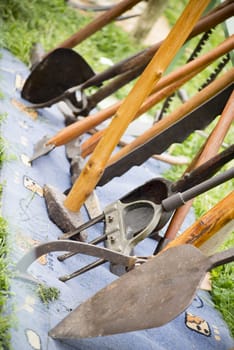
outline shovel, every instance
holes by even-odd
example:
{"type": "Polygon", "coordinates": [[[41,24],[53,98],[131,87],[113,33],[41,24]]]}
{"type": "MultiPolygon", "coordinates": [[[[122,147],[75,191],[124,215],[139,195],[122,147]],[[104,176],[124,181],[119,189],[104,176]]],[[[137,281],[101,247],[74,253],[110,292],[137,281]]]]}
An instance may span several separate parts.
{"type": "Polygon", "coordinates": [[[190,305],[201,282],[207,272],[217,266],[228,263],[234,260],[234,250],[233,248],[209,257],[205,256],[200,250],[190,245],[181,245],[167,250],[126,274],[104,288],[78,307],[66,317],[54,328],[48,334],[53,338],[61,339],[68,338],[83,338],[103,336],[157,327],[161,326],[171,321],[181,313],[190,305]]]}
{"type": "MultiPolygon", "coordinates": [[[[23,87],[21,96],[32,103],[43,103],[53,99],[63,93],[72,86],[80,85],[95,75],[92,69],[85,60],[85,59],[71,49],[112,21],[114,19],[141,1],[142,0],[124,0],[96,18],[86,26],[60,44],[52,51],[47,54],[41,62],[37,64],[37,65],[27,79],[23,87]]],[[[71,94],[74,98],[74,91],[71,94]]],[[[70,98],[70,94],[66,98],[70,98]]]]}
{"type": "MultiPolygon", "coordinates": [[[[34,145],[34,152],[30,160],[31,162],[41,156],[45,155],[58,146],[63,145],[99,124],[114,114],[120,105],[121,101],[104,110],[89,116],[82,120],[80,120],[64,128],[52,137],[46,136],[34,145]]],[[[233,49],[233,38],[230,37],[217,47],[208,53],[200,57],[162,78],[154,88],[154,93],[158,93],[158,97],[157,101],[165,96],[163,89],[171,83],[179,80],[182,76],[186,76],[190,79],[192,72],[198,73],[197,69],[202,70],[213,61],[233,49]]],[[[152,101],[153,96],[151,96],[142,106],[138,112],[137,117],[150,108],[151,108],[153,103],[155,104],[157,100],[152,101]],[[146,102],[150,100],[150,104],[146,102]]]]}
{"type": "MultiPolygon", "coordinates": [[[[34,69],[31,73],[29,78],[26,81],[23,87],[21,95],[25,99],[33,103],[39,103],[48,101],[60,95],[66,90],[73,86],[81,84],[95,75],[94,71],[92,69],[82,56],[68,48],[60,48],[55,50],[49,55],[44,58],[34,69]]],[[[75,91],[66,98],[68,98],[75,103],[76,103],[75,91]]]]}
{"type": "MultiPolygon", "coordinates": [[[[139,76],[142,72],[162,43],[160,42],[145,50],[133,56],[118,63],[107,70],[92,77],[80,85],[74,86],[71,88],[63,91],[63,93],[59,94],[54,98],[48,100],[46,91],[41,92],[41,99],[34,102],[36,96],[37,80],[34,81],[35,73],[32,72],[27,79],[22,91],[22,97],[31,102],[37,104],[31,107],[36,108],[48,107],[55,103],[68,98],[70,94],[74,94],[77,90],[82,91],[86,88],[94,85],[99,86],[104,81],[112,78],[118,75],[124,74],[118,78],[118,82],[113,81],[109,87],[105,87],[105,92],[99,92],[88,98],[87,100],[89,107],[85,103],[85,107],[80,105],[80,114],[83,109],[85,109],[87,114],[87,109],[93,108],[98,102],[120,88],[122,86],[139,76]]],[[[225,4],[219,6],[201,19],[197,24],[189,37],[189,39],[208,29],[215,26],[231,16],[234,12],[234,8],[233,4],[226,0],[225,4]]],[[[36,70],[40,71],[40,78],[43,79],[43,84],[53,85],[53,82],[48,82],[47,75],[41,62],[35,69],[36,70]]],[[[58,49],[63,47],[70,48],[74,46],[81,41],[75,41],[68,39],[69,44],[66,41],[62,43],[57,47],[58,49]]],[[[51,69],[54,69],[54,64],[53,60],[49,60],[50,64],[51,69]]],[[[76,65],[75,72],[80,71],[79,65],[76,65]]]]}

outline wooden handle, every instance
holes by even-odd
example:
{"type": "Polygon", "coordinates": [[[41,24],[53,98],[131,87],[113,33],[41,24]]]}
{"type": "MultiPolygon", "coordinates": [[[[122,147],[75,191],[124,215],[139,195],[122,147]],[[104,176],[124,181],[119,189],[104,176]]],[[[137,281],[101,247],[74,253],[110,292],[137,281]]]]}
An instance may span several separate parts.
{"type": "MultiPolygon", "coordinates": [[[[206,142],[200,155],[194,165],[195,168],[203,164],[208,160],[217,154],[228,131],[234,119],[234,93],[233,91],[215,127],[206,142]]],[[[181,207],[177,209],[172,218],[165,234],[165,238],[170,240],[174,239],[191,207],[193,202],[193,199],[181,207]]]]}
{"type": "Polygon", "coordinates": [[[64,204],[67,209],[73,211],[78,211],[81,207],[86,199],[95,187],[101,177],[110,156],[124,132],[136,114],[144,100],[150,93],[155,83],[159,80],[163,73],[183,44],[197,21],[208,4],[210,0],[190,0],[184,11],[155,55],[138,80],[135,85],[121,105],[106,132],[88,161],[79,177],[74,184],[65,201],[64,204]]]}
{"type": "Polygon", "coordinates": [[[102,122],[107,119],[115,113],[117,109],[121,102],[117,102],[117,103],[109,107],[104,110],[97,113],[93,115],[90,115],[82,120],[76,122],[64,128],[55,135],[52,137],[47,141],[47,145],[50,144],[57,146],[63,145],[67,143],[86,132],[89,130],[102,122]]]}
{"type": "Polygon", "coordinates": [[[74,34],[66,40],[59,44],[57,46],[55,49],[60,48],[72,48],[74,47],[99,30],[103,27],[108,24],[114,19],[133,7],[135,5],[141,1],[142,0],[123,0],[112,8],[104,13],[97,17],[91,22],[83,28],[74,34]]]}
{"type": "MultiPolygon", "coordinates": [[[[191,73],[187,75],[183,75],[182,78],[175,80],[174,82],[162,89],[149,96],[146,100],[142,105],[139,110],[136,114],[134,118],[134,120],[151,108],[157,103],[170,95],[186,82],[199,73],[203,68],[204,67],[200,67],[200,69],[191,73]]],[[[105,132],[105,129],[104,129],[93,135],[85,141],[82,143],[81,148],[82,157],[85,157],[92,153],[105,132]]],[[[155,90],[159,90],[157,89],[155,88],[155,90]]]]}
{"type": "Polygon", "coordinates": [[[178,108],[167,117],[157,123],[152,127],[126,146],[112,156],[108,164],[109,165],[114,163],[120,159],[134,149],[143,144],[147,141],[161,132],[166,128],[170,126],[185,116],[186,114],[191,112],[197,106],[203,103],[210,98],[223,89],[228,85],[233,82],[234,78],[234,68],[232,68],[221,77],[215,81],[199,92],[186,102],[178,108]]]}
{"type": "MultiPolygon", "coordinates": [[[[189,74],[196,71],[196,74],[207,66],[216,59],[230,51],[234,48],[234,34],[231,37],[227,39],[216,48],[194,60],[183,66],[178,68],[178,69],[164,77],[155,85],[152,92],[156,93],[158,91],[162,89],[172,83],[188,75],[189,74]]],[[[93,115],[90,115],[80,121],[78,121],[64,128],[55,135],[48,140],[46,144],[53,144],[54,146],[58,146],[63,145],[86,132],[92,128],[96,126],[110,117],[116,112],[122,102],[120,101],[109,107],[108,108],[93,115]]],[[[154,104],[158,101],[156,95],[154,101],[150,100],[154,97],[152,96],[147,99],[147,101],[151,101],[147,108],[144,102],[137,116],[143,113],[154,104]]],[[[96,147],[96,143],[95,145],[91,152],[96,147]]]]}
{"type": "Polygon", "coordinates": [[[200,218],[192,225],[187,229],[179,236],[169,243],[167,245],[162,251],[178,245],[185,244],[192,244],[197,247],[200,247],[219,231],[222,228],[232,220],[234,219],[234,190],[223,199],[219,202],[211,209],[200,218]]]}
{"type": "Polygon", "coordinates": [[[113,19],[114,19],[119,16],[123,13],[131,8],[139,2],[142,0],[123,0],[118,4],[113,7],[109,10],[104,12],[104,13],[97,17],[83,28],[66,40],[59,44],[56,48],[63,47],[71,48],[77,45],[109,23],[113,21],[113,19]]]}

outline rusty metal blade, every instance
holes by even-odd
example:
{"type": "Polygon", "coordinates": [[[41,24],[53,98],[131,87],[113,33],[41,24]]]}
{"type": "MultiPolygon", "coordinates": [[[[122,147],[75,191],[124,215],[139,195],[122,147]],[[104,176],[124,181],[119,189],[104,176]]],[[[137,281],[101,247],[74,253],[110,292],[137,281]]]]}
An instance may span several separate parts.
{"type": "Polygon", "coordinates": [[[234,260],[234,249],[230,249],[224,252],[216,254],[210,258],[206,257],[200,250],[190,245],[182,245],[170,249],[152,259],[121,277],[97,293],[92,297],[78,307],[49,332],[50,337],[62,339],[65,338],[78,338],[95,337],[145,329],[161,326],[170,321],[186,309],[191,302],[198,286],[207,271],[213,267],[234,260]]]}
{"type": "Polygon", "coordinates": [[[194,131],[203,129],[210,124],[213,119],[220,114],[221,114],[233,89],[234,84],[230,84],[230,85],[201,105],[169,128],[165,130],[158,135],[142,145],[138,147],[116,162],[106,168],[98,184],[100,186],[104,185],[113,178],[117,176],[121,176],[133,166],[140,165],[155,153],[159,154],[166,150],[172,143],[178,142],[182,142],[194,131]]]}

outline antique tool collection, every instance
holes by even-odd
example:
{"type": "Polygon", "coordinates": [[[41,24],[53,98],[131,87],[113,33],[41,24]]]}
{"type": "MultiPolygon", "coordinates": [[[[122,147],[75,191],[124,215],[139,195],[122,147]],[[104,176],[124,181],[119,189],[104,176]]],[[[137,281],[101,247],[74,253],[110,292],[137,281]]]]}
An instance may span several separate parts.
{"type": "MultiPolygon", "coordinates": [[[[186,232],[168,243],[167,236],[160,231],[170,219],[174,211],[196,196],[234,177],[234,167],[212,176],[233,158],[233,145],[219,154],[213,153],[199,163],[197,154],[194,162],[180,180],[174,183],[161,178],[155,178],[140,186],[113,203],[106,206],[102,213],[74,230],[62,234],[59,240],[40,244],[27,253],[16,265],[20,277],[30,279],[26,269],[38,258],[53,251],[64,251],[69,252],[57,257],[60,262],[79,253],[100,258],[92,263],[68,275],[60,276],[60,280],[64,282],[109,261],[112,270],[118,276],[123,275],[79,306],[48,333],[53,338],[72,338],[95,337],[161,326],[173,319],[188,307],[204,274],[216,266],[222,265],[234,260],[234,253],[233,249],[207,257],[197,248],[201,245],[199,239],[206,240],[234,218],[233,192],[218,208],[218,219],[214,220],[213,211],[206,216],[213,218],[212,228],[208,227],[205,220],[203,229],[196,227],[196,233],[190,236],[186,232]],[[144,257],[134,256],[134,247],[147,237],[158,241],[152,256],[144,257]],[[81,232],[100,222],[104,222],[104,233],[87,243],[79,241],[81,232]],[[105,247],[96,245],[103,242],[105,247]],[[221,219],[220,212],[225,208],[221,219]]],[[[26,81],[22,91],[22,97],[33,103],[32,108],[46,107],[65,99],[72,107],[74,115],[86,115],[101,100],[134,78],[141,75],[125,100],[109,108],[106,112],[87,117],[85,121],[75,123],[51,138],[45,137],[35,145],[35,152],[30,161],[48,153],[55,147],[67,143],[109,117],[115,115],[109,126],[99,135],[95,135],[99,142],[78,177],[68,191],[62,204],[67,211],[77,213],[98,184],[103,185],[116,176],[120,176],[134,165],[140,165],[153,154],[163,152],[173,143],[182,141],[195,130],[205,128],[217,115],[222,114],[222,119],[229,123],[223,134],[226,134],[233,119],[233,84],[234,72],[233,68],[218,78],[213,79],[200,91],[168,116],[157,122],[145,133],[111,156],[130,122],[161,99],[171,95],[174,91],[216,59],[226,54],[233,49],[233,37],[229,38],[213,52],[202,57],[194,59],[203,44],[203,39],[185,67],[162,78],[163,74],[177,53],[186,41],[199,33],[205,32],[230,17],[234,10],[232,1],[226,1],[200,19],[210,0],[190,1],[166,39],[162,42],[119,63],[103,73],[95,74],[84,58],[70,49],[132,6],[140,1],[129,1],[121,2],[99,17],[92,23],[45,56],[34,69],[26,81]],[[87,97],[83,91],[90,86],[101,87],[94,95],[87,97]],[[103,82],[119,75],[108,87],[102,86],[103,82]],[[231,117],[224,112],[227,103],[231,117]]],[[[82,151],[74,157],[82,157],[82,151]]],[[[166,107],[162,111],[162,116],[166,107]]]]}

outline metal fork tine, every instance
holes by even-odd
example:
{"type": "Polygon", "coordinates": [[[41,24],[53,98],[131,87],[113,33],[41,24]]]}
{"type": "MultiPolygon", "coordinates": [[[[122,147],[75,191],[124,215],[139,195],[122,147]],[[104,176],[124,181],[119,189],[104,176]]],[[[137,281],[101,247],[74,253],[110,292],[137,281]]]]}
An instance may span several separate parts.
{"type": "Polygon", "coordinates": [[[66,233],[59,237],[59,239],[64,240],[72,238],[76,235],[82,231],[99,222],[103,220],[105,217],[104,213],[94,218],[80,226],[74,230],[66,233]]]}
{"type": "MultiPolygon", "coordinates": [[[[107,236],[108,235],[104,234],[96,238],[89,242],[89,244],[95,245],[105,240],[107,236]]],[[[57,258],[59,261],[63,261],[79,253],[73,252],[74,253],[68,252],[70,253],[66,253],[57,257],[57,258]]]]}
{"type": "Polygon", "coordinates": [[[103,259],[99,259],[94,262],[89,264],[78,270],[70,274],[59,277],[59,280],[63,282],[65,282],[84,273],[90,270],[107,262],[107,260],[103,259]]]}

